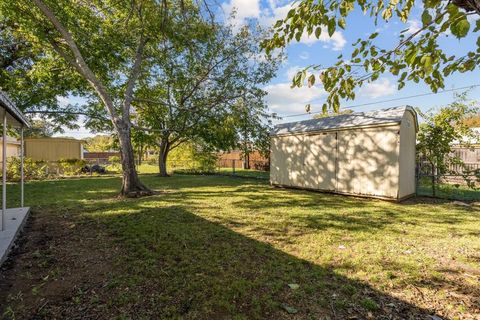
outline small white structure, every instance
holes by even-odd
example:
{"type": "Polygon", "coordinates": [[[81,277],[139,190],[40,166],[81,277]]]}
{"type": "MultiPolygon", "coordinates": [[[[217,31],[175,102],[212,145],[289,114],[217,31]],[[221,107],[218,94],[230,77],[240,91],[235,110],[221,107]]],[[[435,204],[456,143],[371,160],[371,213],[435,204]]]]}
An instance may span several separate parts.
{"type": "Polygon", "coordinates": [[[277,125],[271,135],[271,152],[270,181],[271,185],[319,190],[337,193],[401,200],[414,195],[416,191],[415,176],[415,156],[416,134],[418,130],[417,114],[412,107],[406,106],[370,112],[361,112],[277,125]]]}
{"type": "Polygon", "coordinates": [[[5,260],[11,248],[16,237],[23,226],[29,214],[29,208],[24,206],[24,178],[23,165],[24,151],[23,131],[24,127],[29,127],[29,123],[20,111],[14,105],[5,93],[0,90],[0,112],[2,119],[2,129],[3,131],[2,146],[2,207],[0,221],[0,265],[5,260]],[[6,168],[7,150],[7,127],[20,129],[20,134],[21,138],[20,143],[21,172],[20,191],[20,208],[15,208],[7,209],[6,186],[6,180],[7,172],[6,168]]]}

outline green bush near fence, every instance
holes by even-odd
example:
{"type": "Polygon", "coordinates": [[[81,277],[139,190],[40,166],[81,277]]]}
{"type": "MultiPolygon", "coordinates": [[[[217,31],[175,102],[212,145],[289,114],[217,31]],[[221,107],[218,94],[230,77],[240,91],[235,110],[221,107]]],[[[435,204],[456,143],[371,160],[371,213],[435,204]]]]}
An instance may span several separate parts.
{"type": "Polygon", "coordinates": [[[86,166],[86,161],[82,159],[60,159],[57,163],[58,168],[59,172],[60,175],[69,176],[77,175],[82,173],[81,172],[82,168],[86,166]]]}
{"type": "Polygon", "coordinates": [[[109,164],[105,166],[106,171],[111,172],[120,172],[121,168],[121,158],[118,156],[112,156],[108,158],[109,164]]]}
{"type": "MultiPolygon", "coordinates": [[[[44,179],[48,177],[48,166],[47,162],[43,161],[34,160],[30,158],[24,158],[24,174],[25,180],[40,180],[44,179]]],[[[10,181],[19,181],[21,177],[21,162],[20,158],[13,157],[7,159],[7,179],[10,181]]]]}
{"type": "MultiPolygon", "coordinates": [[[[25,180],[42,180],[54,176],[72,176],[81,174],[81,170],[86,164],[85,160],[75,159],[61,159],[56,162],[49,162],[28,158],[24,158],[24,176],[25,180]]],[[[7,179],[10,181],[19,181],[21,177],[21,159],[16,157],[12,157],[7,159],[7,179]]]]}

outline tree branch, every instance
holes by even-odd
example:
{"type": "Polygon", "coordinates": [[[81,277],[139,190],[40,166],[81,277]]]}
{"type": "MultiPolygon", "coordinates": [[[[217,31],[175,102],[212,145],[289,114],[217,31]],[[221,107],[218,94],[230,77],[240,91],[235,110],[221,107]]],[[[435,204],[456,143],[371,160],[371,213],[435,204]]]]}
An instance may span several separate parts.
{"type": "Polygon", "coordinates": [[[133,91],[136,80],[137,80],[141,70],[141,66],[143,55],[144,48],[146,43],[146,39],[142,35],[140,38],[139,44],[136,50],[135,59],[134,64],[132,68],[131,73],[127,82],[124,99],[123,106],[123,118],[125,122],[129,122],[130,109],[131,103],[133,99],[133,91]]]}
{"type": "Polygon", "coordinates": [[[103,102],[111,116],[114,120],[118,119],[117,113],[116,113],[113,102],[105,87],[92,71],[87,64],[69,31],[66,28],[57,18],[48,6],[41,0],[32,0],[33,2],[43,14],[53,25],[63,38],[70,49],[75,59],[67,59],[67,62],[73,65],[86,79],[92,86],[103,102]]]}

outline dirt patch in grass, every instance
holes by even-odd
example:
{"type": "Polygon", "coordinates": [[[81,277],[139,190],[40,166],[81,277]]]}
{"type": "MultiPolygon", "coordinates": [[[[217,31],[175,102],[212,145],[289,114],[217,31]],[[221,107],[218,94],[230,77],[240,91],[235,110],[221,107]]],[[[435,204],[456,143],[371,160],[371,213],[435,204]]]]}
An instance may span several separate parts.
{"type": "Polygon", "coordinates": [[[16,248],[1,269],[0,288],[0,307],[1,315],[6,319],[51,319],[56,318],[83,319],[103,317],[108,318],[108,312],[104,303],[112,292],[108,287],[109,275],[116,270],[112,258],[118,251],[103,234],[102,230],[92,223],[79,221],[71,216],[52,214],[47,211],[41,213],[33,211],[29,220],[16,248]]]}

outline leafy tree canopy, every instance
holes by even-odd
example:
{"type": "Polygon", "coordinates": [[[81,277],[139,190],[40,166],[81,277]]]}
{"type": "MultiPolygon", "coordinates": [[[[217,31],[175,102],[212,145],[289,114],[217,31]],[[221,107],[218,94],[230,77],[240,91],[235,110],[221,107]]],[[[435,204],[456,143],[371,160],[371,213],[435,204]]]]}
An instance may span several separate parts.
{"type": "MultiPolygon", "coordinates": [[[[8,93],[18,108],[26,114],[37,129],[41,127],[46,128],[53,133],[62,132],[65,127],[72,129],[78,128],[77,123],[79,105],[64,104],[59,97],[67,95],[71,88],[65,85],[67,81],[63,80],[65,75],[58,69],[54,72],[49,72],[49,78],[41,80],[37,75],[37,68],[41,67],[44,56],[41,48],[33,45],[19,32],[19,26],[4,16],[0,9],[0,89],[8,93]]],[[[53,69],[53,64],[49,66],[53,69]]]]}
{"type": "Polygon", "coordinates": [[[260,51],[259,42],[266,37],[264,31],[254,26],[245,27],[235,34],[230,27],[220,24],[210,26],[191,29],[190,41],[188,45],[176,45],[172,43],[169,50],[160,53],[149,61],[152,74],[157,76],[145,79],[141,78],[134,100],[136,130],[143,130],[151,135],[156,142],[160,152],[159,162],[161,174],[166,176],[165,161],[169,152],[187,141],[202,141],[201,145],[211,148],[227,150],[238,146],[240,140],[257,141],[260,136],[265,136],[269,122],[269,116],[264,99],[266,93],[262,88],[273,76],[280,62],[281,56],[264,57],[260,51]]]}
{"type": "MultiPolygon", "coordinates": [[[[329,94],[323,107],[325,113],[328,107],[338,112],[341,99],[355,99],[355,89],[368,82],[375,81],[382,73],[390,73],[398,77],[398,89],[403,88],[406,81],[425,82],[434,93],[444,87],[444,78],[455,72],[472,71],[480,65],[480,37],[477,38],[475,48],[462,56],[449,55],[439,44],[440,37],[450,33],[459,40],[465,38],[470,34],[476,34],[480,29],[480,2],[476,0],[422,0],[423,11],[421,15],[422,27],[410,35],[406,29],[400,33],[397,44],[390,48],[379,47],[375,41],[379,33],[374,31],[364,39],[358,39],[353,45],[353,51],[349,57],[340,56],[334,66],[311,66],[318,74],[307,75],[307,69],[297,73],[293,80],[293,86],[301,87],[305,82],[311,87],[318,79],[329,94]]],[[[276,22],[273,36],[262,44],[268,53],[277,48],[284,48],[291,41],[300,39],[304,34],[313,35],[318,38],[325,32],[331,37],[337,28],[349,30],[348,18],[354,10],[361,10],[377,23],[380,19],[386,22],[396,19],[403,23],[407,22],[415,4],[415,0],[392,0],[388,1],[360,0],[318,1],[304,0],[296,3],[285,18],[276,22]]]]}
{"type": "Polygon", "coordinates": [[[41,53],[30,73],[32,77],[52,86],[53,90],[64,91],[87,98],[89,102],[82,112],[88,115],[103,109],[101,116],[109,120],[118,138],[121,153],[123,180],[121,195],[134,196],[152,193],[139,180],[135,169],[131,136],[131,114],[132,100],[138,79],[148,77],[150,68],[144,68],[144,63],[160,51],[164,50],[167,43],[178,42],[188,43],[191,39],[184,36],[184,31],[203,18],[197,4],[192,2],[158,1],[103,0],[99,1],[39,0],[5,0],[0,2],[1,16],[13,23],[9,30],[15,38],[24,39],[31,45],[34,53],[41,53]]]}
{"type": "MultiPolygon", "coordinates": [[[[420,125],[420,129],[418,135],[418,140],[417,149],[420,159],[427,162],[430,166],[432,179],[433,192],[435,193],[436,174],[447,174],[448,169],[450,165],[455,164],[461,166],[463,165],[462,159],[455,155],[452,148],[454,144],[460,144],[468,147],[473,143],[478,142],[480,137],[464,121],[468,119],[480,111],[476,102],[468,102],[464,93],[456,96],[456,101],[449,105],[441,108],[437,111],[422,112],[417,110],[425,121],[420,125]]],[[[465,177],[469,183],[468,175],[465,177]]]]}
{"type": "Polygon", "coordinates": [[[118,147],[118,143],[116,143],[116,139],[113,136],[109,135],[96,135],[96,136],[84,139],[86,140],[86,142],[85,149],[89,152],[105,152],[113,150],[111,149],[115,149],[118,147]]]}

